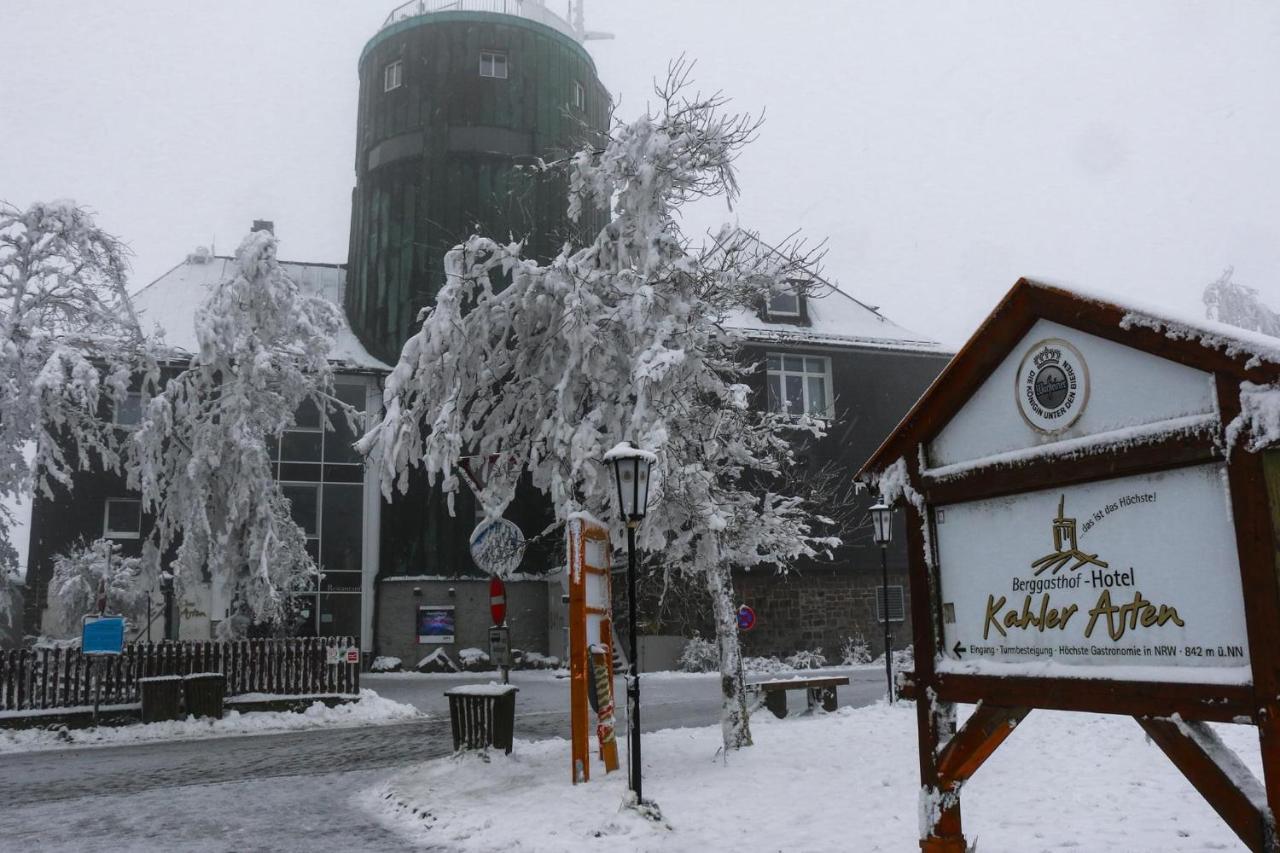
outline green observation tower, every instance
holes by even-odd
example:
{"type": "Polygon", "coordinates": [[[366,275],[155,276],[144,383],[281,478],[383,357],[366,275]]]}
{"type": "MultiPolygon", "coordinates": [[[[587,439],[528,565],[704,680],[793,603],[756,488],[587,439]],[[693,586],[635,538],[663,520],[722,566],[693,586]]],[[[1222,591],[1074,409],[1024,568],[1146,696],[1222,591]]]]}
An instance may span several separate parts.
{"type": "MultiPolygon", "coordinates": [[[[476,232],[501,240],[525,239],[528,256],[548,260],[573,233],[566,214],[566,181],[522,167],[563,157],[606,133],[611,101],[582,42],[597,35],[583,30],[581,1],[562,18],[539,0],[429,0],[396,7],[360,56],[356,157],[345,308],[355,330],[370,352],[393,364],[421,308],[430,303],[443,283],[443,254],[476,232]]],[[[580,228],[600,227],[601,222],[583,222],[580,228]]]]}
{"type": "MultiPolygon", "coordinates": [[[[598,145],[609,126],[610,98],[583,43],[600,35],[584,30],[582,0],[556,15],[543,0],[430,0],[407,3],[393,10],[360,54],[356,154],[345,309],[353,328],[370,352],[394,365],[404,342],[416,329],[418,311],[432,303],[444,280],[444,253],[474,234],[526,242],[526,256],[545,261],[555,256],[567,239],[577,242],[603,227],[603,216],[585,216],[578,225],[568,221],[565,174],[529,167],[563,158],[587,144],[598,145]]],[[[468,537],[476,522],[473,502],[464,487],[452,518],[439,491],[414,472],[408,489],[382,508],[379,568],[380,575],[426,574],[455,576],[475,571],[468,554],[468,537]]],[[[546,502],[523,495],[506,515],[531,536],[547,523],[546,502]]],[[[531,547],[520,570],[539,571],[555,556],[531,547]]]]}

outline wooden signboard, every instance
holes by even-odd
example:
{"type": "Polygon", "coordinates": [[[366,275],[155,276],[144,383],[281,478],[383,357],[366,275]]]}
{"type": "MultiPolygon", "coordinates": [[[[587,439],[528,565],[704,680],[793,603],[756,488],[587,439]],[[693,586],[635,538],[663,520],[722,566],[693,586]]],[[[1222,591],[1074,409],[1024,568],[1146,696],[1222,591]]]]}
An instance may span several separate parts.
{"type": "Polygon", "coordinates": [[[566,524],[569,582],[569,653],[571,714],[571,769],[574,784],[590,779],[589,737],[591,708],[590,696],[594,690],[600,755],[607,774],[619,768],[614,725],[611,595],[611,545],[607,527],[584,516],[573,516],[566,524]]]}
{"type": "Polygon", "coordinates": [[[959,790],[1034,708],[1131,715],[1252,851],[1279,851],[1273,817],[1280,805],[1280,455],[1268,441],[1267,404],[1279,420],[1280,341],[1205,322],[1181,321],[1026,279],[1019,281],[857,476],[906,512],[916,670],[901,677],[901,695],[917,700],[922,801],[922,851],[964,853],[959,790]],[[1249,724],[1259,730],[1265,779],[1249,779],[1206,722],[1249,724]],[[956,703],[981,703],[957,731],[956,703]]]}

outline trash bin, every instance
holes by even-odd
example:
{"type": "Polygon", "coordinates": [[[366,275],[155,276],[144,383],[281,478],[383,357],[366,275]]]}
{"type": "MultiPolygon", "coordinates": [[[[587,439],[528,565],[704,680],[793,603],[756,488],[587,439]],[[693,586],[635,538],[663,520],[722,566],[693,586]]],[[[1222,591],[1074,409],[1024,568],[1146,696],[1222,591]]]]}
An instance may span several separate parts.
{"type": "Polygon", "coordinates": [[[223,715],[223,704],[225,693],[225,676],[221,673],[201,673],[185,676],[183,680],[187,713],[197,718],[206,717],[221,719],[223,715]]]}
{"type": "Polygon", "coordinates": [[[145,723],[174,720],[179,718],[183,696],[183,676],[171,675],[145,677],[138,679],[142,710],[142,720],[145,723]]]}
{"type": "Polygon", "coordinates": [[[515,699],[518,688],[511,685],[488,684],[484,685],[465,685],[444,691],[449,700],[451,727],[455,751],[495,748],[510,754],[513,747],[515,699]]]}

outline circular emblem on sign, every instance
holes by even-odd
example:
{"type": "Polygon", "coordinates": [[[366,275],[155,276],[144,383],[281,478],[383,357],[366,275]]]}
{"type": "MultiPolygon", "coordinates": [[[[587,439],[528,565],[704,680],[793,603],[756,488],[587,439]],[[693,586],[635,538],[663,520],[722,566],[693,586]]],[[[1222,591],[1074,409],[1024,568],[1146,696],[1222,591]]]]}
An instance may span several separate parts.
{"type": "Polygon", "coordinates": [[[509,575],[520,565],[525,547],[525,538],[517,525],[506,519],[499,518],[486,521],[477,526],[470,537],[470,552],[476,565],[483,571],[500,577],[509,575]]]}
{"type": "Polygon", "coordinates": [[[738,609],[738,625],[740,630],[748,631],[755,627],[756,617],[754,610],[750,606],[744,605],[738,609]]]}
{"type": "Polygon", "coordinates": [[[1089,396],[1089,376],[1087,366],[1081,354],[1073,345],[1062,339],[1052,338],[1040,341],[1029,348],[1022,360],[1016,379],[1015,391],[1020,413],[1029,425],[1038,431],[1050,434],[1062,432],[1074,424],[1086,408],[1089,396]]]}

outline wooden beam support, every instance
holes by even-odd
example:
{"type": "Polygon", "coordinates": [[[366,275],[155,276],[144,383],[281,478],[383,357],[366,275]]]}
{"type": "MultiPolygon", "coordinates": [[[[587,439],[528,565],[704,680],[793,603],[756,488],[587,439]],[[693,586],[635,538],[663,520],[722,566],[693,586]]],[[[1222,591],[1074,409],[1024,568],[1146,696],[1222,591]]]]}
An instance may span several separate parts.
{"type": "Polygon", "coordinates": [[[1009,707],[982,703],[941,751],[938,760],[938,771],[948,789],[953,791],[970,778],[985,761],[1008,737],[1031,709],[1026,707],[1009,707]]]}
{"type": "Polygon", "coordinates": [[[1160,748],[1251,851],[1258,853],[1274,853],[1277,849],[1274,824],[1271,820],[1263,786],[1205,723],[1180,721],[1154,717],[1135,717],[1137,721],[1156,745],[1160,748]]]}
{"type": "MultiPolygon", "coordinates": [[[[1140,716],[1177,714],[1184,719],[1231,723],[1254,723],[1254,690],[1248,685],[1187,684],[1173,682],[1148,682],[969,675],[939,673],[934,676],[933,688],[937,697],[945,701],[973,704],[980,702],[1009,707],[1024,705],[1033,697],[1032,707],[1039,709],[1140,716]]],[[[919,696],[920,686],[916,687],[904,696],[919,696]]]]}

